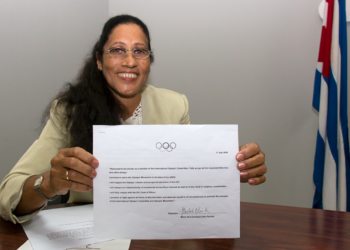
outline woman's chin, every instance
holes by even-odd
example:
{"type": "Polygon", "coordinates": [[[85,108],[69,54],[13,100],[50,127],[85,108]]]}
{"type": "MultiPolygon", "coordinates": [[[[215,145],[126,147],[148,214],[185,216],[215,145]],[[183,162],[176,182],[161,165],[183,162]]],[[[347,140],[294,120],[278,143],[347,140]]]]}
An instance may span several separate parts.
{"type": "Polygon", "coordinates": [[[143,87],[137,88],[131,88],[131,86],[127,86],[126,88],[114,88],[110,86],[110,89],[114,95],[118,98],[122,98],[124,99],[128,98],[128,99],[136,97],[140,94],[141,94],[142,88],[143,87]]]}
{"type": "Polygon", "coordinates": [[[129,98],[127,99],[136,97],[142,92],[139,90],[125,90],[123,91],[119,91],[116,93],[119,97],[124,98],[129,98]]]}

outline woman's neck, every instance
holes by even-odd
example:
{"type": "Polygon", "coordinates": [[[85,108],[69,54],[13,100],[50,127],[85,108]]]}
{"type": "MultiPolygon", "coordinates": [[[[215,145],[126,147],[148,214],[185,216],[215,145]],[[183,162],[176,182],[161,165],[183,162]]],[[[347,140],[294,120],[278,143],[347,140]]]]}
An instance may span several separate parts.
{"type": "Polygon", "coordinates": [[[135,110],[138,106],[140,104],[141,98],[141,93],[140,93],[135,96],[131,98],[117,97],[119,101],[120,101],[124,108],[124,111],[122,115],[121,116],[122,119],[125,120],[132,116],[135,110]]]}

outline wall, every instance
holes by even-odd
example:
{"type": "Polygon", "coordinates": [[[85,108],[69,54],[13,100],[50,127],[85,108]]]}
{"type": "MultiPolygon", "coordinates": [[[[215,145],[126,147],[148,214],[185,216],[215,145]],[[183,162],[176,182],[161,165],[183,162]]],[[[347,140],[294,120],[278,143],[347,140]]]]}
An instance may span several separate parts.
{"type": "Polygon", "coordinates": [[[242,201],[306,207],[311,207],[314,188],[312,182],[313,160],[317,127],[317,117],[311,109],[314,76],[322,22],[318,14],[319,0],[295,0],[291,1],[269,0],[219,0],[146,0],[111,1],[75,0],[54,0],[10,1],[0,0],[0,28],[1,32],[0,47],[0,105],[1,109],[0,132],[0,179],[5,176],[23,153],[38,136],[37,128],[40,123],[40,117],[45,107],[65,82],[74,78],[88,52],[96,40],[108,15],[126,13],[140,17],[151,28],[152,48],[155,53],[155,62],[152,66],[149,83],[159,87],[167,88],[186,94],[190,103],[190,115],[192,124],[239,124],[240,144],[253,141],[259,143],[266,156],[266,163],[268,167],[267,182],[255,188],[242,183],[242,201]]]}
{"type": "Polygon", "coordinates": [[[268,167],[267,182],[261,186],[253,187],[245,184],[241,184],[241,200],[253,202],[306,207],[311,207],[314,189],[312,180],[313,164],[318,118],[313,112],[312,107],[313,85],[321,31],[322,21],[318,13],[319,0],[295,0],[291,1],[269,0],[248,0],[244,1],[234,0],[166,0],[130,0],[125,5],[116,0],[110,0],[109,15],[127,13],[140,17],[150,28],[153,50],[155,54],[155,62],[152,66],[149,82],[156,86],[167,88],[186,94],[189,100],[190,110],[190,119],[192,124],[226,124],[235,123],[239,124],[240,144],[257,141],[266,155],[266,163],[268,167]]]}
{"type": "Polygon", "coordinates": [[[1,113],[0,128],[0,179],[6,175],[38,136],[41,116],[45,108],[65,83],[73,79],[79,70],[86,55],[97,40],[103,25],[108,15],[108,1],[102,0],[97,1],[91,0],[54,0],[50,1],[44,0],[18,0],[14,1],[0,0],[0,29],[1,33],[0,46],[0,101],[1,113]]]}

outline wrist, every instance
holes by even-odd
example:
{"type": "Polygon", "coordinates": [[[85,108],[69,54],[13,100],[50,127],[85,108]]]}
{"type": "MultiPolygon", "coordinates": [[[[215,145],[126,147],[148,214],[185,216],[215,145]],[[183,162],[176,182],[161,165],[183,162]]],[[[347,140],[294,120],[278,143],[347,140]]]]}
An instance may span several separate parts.
{"type": "Polygon", "coordinates": [[[43,177],[43,181],[41,186],[40,189],[43,195],[48,199],[50,199],[57,195],[59,195],[51,188],[50,181],[50,172],[48,171],[44,173],[43,177]]]}

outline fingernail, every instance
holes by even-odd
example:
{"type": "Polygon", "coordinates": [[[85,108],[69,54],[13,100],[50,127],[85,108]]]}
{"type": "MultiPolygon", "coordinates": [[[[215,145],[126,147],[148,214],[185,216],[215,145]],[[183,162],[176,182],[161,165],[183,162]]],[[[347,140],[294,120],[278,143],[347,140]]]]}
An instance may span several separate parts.
{"type": "Polygon", "coordinates": [[[244,155],[242,154],[238,154],[236,158],[239,162],[240,161],[244,160],[244,155]]]}
{"type": "Polygon", "coordinates": [[[255,184],[255,180],[253,179],[249,179],[248,183],[249,181],[249,185],[250,183],[251,185],[255,184]]]}
{"type": "Polygon", "coordinates": [[[244,177],[248,176],[248,172],[246,171],[242,171],[244,172],[240,172],[240,176],[243,177],[244,177]]]}
{"type": "Polygon", "coordinates": [[[91,186],[90,185],[89,190],[92,190],[94,188],[91,186]]]}
{"type": "Polygon", "coordinates": [[[94,169],[91,174],[91,175],[93,178],[96,177],[97,173],[94,169]]]}
{"type": "Polygon", "coordinates": [[[246,165],[244,164],[246,163],[239,163],[238,166],[239,169],[244,169],[246,165]]]}
{"type": "Polygon", "coordinates": [[[95,159],[92,163],[92,167],[97,168],[99,166],[99,162],[96,160],[95,159]]]}

